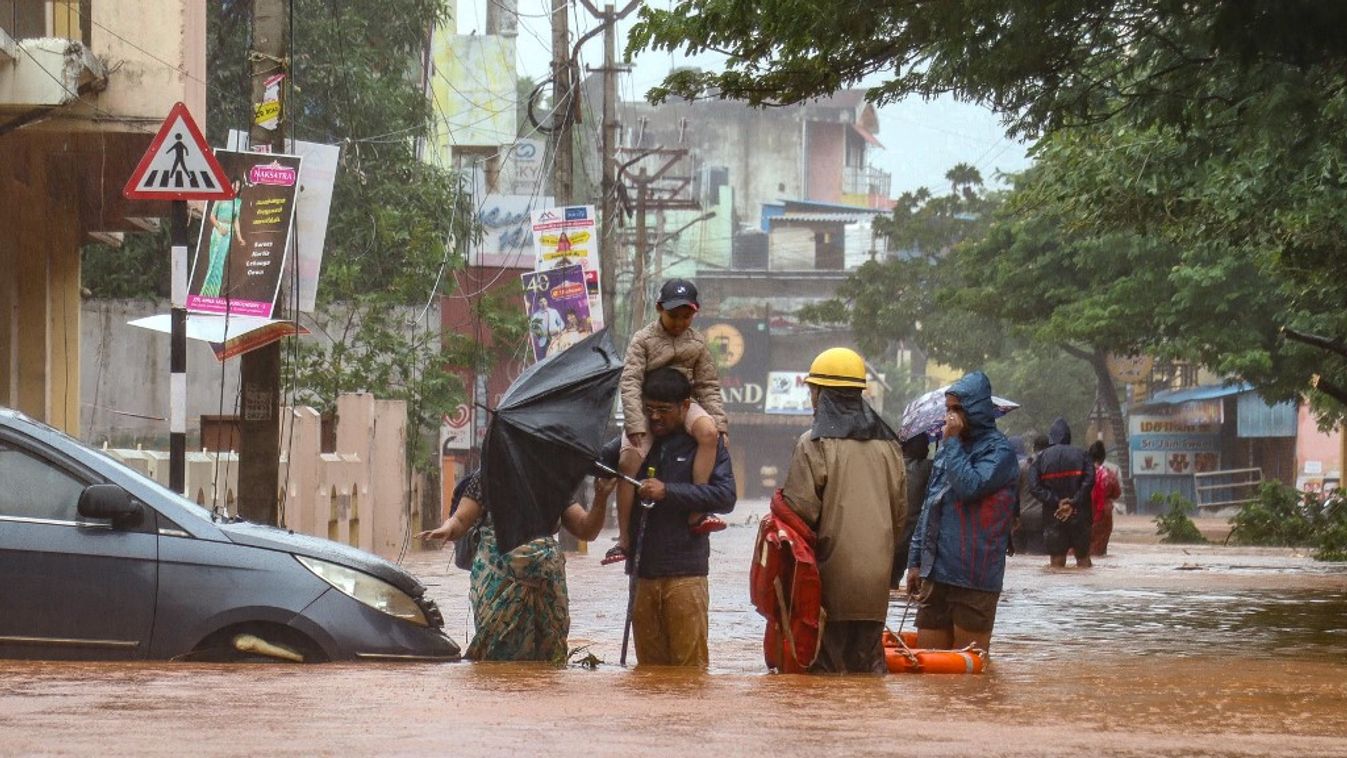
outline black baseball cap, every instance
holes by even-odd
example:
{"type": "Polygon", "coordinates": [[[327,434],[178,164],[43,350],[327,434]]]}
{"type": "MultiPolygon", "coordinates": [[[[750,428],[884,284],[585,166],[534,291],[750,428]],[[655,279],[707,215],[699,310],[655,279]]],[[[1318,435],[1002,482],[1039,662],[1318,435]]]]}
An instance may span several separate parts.
{"type": "Polygon", "coordinates": [[[696,286],[689,280],[678,278],[666,280],[661,288],[657,304],[666,310],[670,310],[683,306],[691,306],[694,311],[699,310],[698,292],[696,286]]]}

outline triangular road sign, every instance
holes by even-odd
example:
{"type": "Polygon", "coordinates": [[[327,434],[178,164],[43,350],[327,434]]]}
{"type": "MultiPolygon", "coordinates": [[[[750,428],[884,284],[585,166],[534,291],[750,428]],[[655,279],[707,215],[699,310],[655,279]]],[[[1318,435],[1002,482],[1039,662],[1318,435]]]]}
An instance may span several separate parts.
{"type": "Polygon", "coordinates": [[[232,186],[184,104],[178,101],[173,107],[123,190],[125,198],[148,200],[218,200],[231,198],[234,194],[232,186]]]}

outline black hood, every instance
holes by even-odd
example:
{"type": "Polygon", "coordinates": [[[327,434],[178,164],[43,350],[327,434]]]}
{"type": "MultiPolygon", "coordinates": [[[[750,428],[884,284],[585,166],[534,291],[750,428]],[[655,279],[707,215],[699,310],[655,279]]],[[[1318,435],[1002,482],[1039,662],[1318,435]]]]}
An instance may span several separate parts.
{"type": "Polygon", "coordinates": [[[1058,417],[1052,424],[1049,431],[1048,437],[1050,445],[1071,445],[1071,433],[1068,422],[1062,417],[1058,417]]]}
{"type": "Polygon", "coordinates": [[[296,533],[274,527],[256,524],[245,521],[215,525],[234,543],[247,546],[290,553],[318,559],[345,566],[371,575],[391,584],[415,598],[423,594],[425,589],[414,577],[396,565],[382,558],[355,548],[325,539],[296,533]]]}
{"type": "Polygon", "coordinates": [[[882,418],[864,401],[859,390],[821,387],[815,409],[810,439],[831,438],[861,440],[890,440],[897,441],[898,437],[882,418]]]}

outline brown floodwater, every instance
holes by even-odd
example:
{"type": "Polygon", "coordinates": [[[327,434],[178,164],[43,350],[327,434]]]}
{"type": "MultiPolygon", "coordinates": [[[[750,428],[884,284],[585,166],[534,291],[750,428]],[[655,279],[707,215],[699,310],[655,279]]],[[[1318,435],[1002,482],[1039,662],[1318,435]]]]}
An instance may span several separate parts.
{"type": "MultiPolygon", "coordinates": [[[[604,662],[595,670],[522,664],[334,664],[321,666],[0,662],[0,754],[420,754],[513,755],[522,751],[588,755],[659,753],[727,755],[909,754],[1058,755],[1066,751],[1145,756],[1230,755],[1347,755],[1347,567],[1316,563],[1300,550],[1156,546],[1146,519],[1122,518],[1109,555],[1088,572],[1046,569],[1042,556],[1010,558],[989,673],[979,676],[802,677],[765,675],[760,660],[761,619],[749,607],[746,585],[754,525],[737,526],[712,537],[711,672],[619,668],[618,664],[626,592],[619,569],[597,565],[608,538],[569,560],[573,647],[583,646],[604,662]]],[[[450,566],[448,552],[409,555],[405,565],[424,580],[443,609],[452,635],[464,645],[471,632],[466,575],[450,566]]],[[[740,506],[739,521],[765,507],[754,501],[740,506]]],[[[889,625],[899,626],[905,606],[895,599],[889,625]]]]}

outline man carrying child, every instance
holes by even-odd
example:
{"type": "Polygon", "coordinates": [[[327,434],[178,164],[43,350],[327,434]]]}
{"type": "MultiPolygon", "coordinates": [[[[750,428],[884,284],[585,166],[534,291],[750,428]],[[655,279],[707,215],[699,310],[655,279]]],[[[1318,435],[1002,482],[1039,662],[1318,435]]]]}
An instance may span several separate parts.
{"type": "MultiPolygon", "coordinates": [[[[697,289],[691,281],[674,278],[663,283],[656,306],[658,318],[633,335],[628,346],[620,386],[624,417],[624,435],[620,460],[622,473],[632,477],[641,476],[640,466],[651,450],[652,440],[643,406],[642,387],[648,373],[664,367],[672,367],[684,375],[691,384],[691,402],[683,419],[684,429],[697,443],[692,469],[692,484],[705,485],[710,481],[721,436],[729,430],[716,366],[703,335],[690,325],[700,308],[697,289]]],[[[625,483],[618,486],[619,540],[602,561],[606,564],[626,560],[632,548],[631,512],[635,498],[635,488],[625,483]]],[[[724,522],[712,514],[691,511],[688,516],[688,527],[694,534],[703,535],[726,528],[724,522]]]]}

